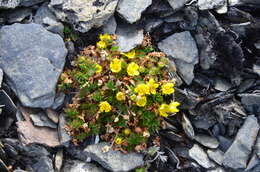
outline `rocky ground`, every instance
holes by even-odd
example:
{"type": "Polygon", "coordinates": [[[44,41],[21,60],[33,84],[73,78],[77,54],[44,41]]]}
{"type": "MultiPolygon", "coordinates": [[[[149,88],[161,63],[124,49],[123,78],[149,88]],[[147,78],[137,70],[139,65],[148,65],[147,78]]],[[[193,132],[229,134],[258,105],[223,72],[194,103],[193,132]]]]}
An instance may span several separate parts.
{"type": "Polygon", "coordinates": [[[260,0],[72,0],[0,0],[0,143],[0,172],[14,171],[18,172],[29,171],[46,172],[59,171],[65,172],[102,171],[131,171],[138,167],[144,167],[150,171],[166,172],[179,171],[217,172],[234,171],[260,172],[260,135],[259,131],[260,105],[260,0]],[[86,46],[94,44],[97,39],[97,35],[104,32],[118,35],[118,42],[121,51],[127,52],[142,42],[144,34],[148,34],[153,38],[154,44],[160,50],[166,53],[171,61],[170,69],[177,80],[178,86],[175,95],[182,104],[180,114],[166,119],[166,127],[157,133],[161,139],[161,147],[157,149],[150,149],[140,154],[134,153],[126,154],[116,151],[102,152],[102,148],[106,145],[98,136],[89,137],[85,142],[80,145],[76,146],[71,143],[71,139],[64,129],[66,120],[61,108],[70,101],[71,96],[56,92],[57,81],[65,65],[69,65],[75,55],[86,46]]]}

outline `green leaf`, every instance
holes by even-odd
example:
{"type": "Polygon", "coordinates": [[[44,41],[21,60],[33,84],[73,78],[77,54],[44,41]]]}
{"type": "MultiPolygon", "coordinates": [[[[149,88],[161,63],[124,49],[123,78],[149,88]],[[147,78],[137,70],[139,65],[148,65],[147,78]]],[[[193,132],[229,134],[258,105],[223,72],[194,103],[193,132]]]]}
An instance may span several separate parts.
{"type": "Polygon", "coordinates": [[[119,48],[119,46],[112,46],[111,48],[111,52],[112,50],[113,52],[118,50],[119,48]]]}
{"type": "Polygon", "coordinates": [[[116,88],[114,82],[111,80],[110,79],[106,85],[108,88],[108,89],[113,90],[117,89],[116,88]]]}

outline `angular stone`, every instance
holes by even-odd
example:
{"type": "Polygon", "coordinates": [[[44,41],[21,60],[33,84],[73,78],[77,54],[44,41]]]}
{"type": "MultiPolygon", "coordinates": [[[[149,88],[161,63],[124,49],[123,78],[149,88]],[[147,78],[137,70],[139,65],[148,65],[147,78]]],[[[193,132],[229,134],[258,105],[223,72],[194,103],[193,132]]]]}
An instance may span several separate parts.
{"type": "Polygon", "coordinates": [[[50,9],[54,12],[57,18],[64,22],[70,23],[74,28],[76,30],[84,33],[88,31],[92,28],[97,28],[103,25],[105,21],[107,21],[113,14],[116,8],[118,1],[119,0],[98,0],[100,1],[92,0],[83,1],[81,0],[72,0],[74,1],[68,0],[51,0],[50,4],[49,5],[50,9]]]}
{"type": "Polygon", "coordinates": [[[48,3],[45,3],[38,9],[34,17],[34,21],[35,23],[43,25],[46,29],[50,31],[50,32],[57,33],[61,36],[63,37],[63,33],[64,27],[62,23],[58,21],[54,14],[51,11],[48,6],[48,3]]]}
{"type": "Polygon", "coordinates": [[[243,125],[238,132],[234,141],[227,151],[224,156],[223,165],[227,167],[234,168],[232,169],[246,168],[250,153],[251,153],[253,144],[254,144],[259,130],[259,125],[255,116],[251,115],[249,116],[248,116],[243,125]]]}
{"type": "Polygon", "coordinates": [[[259,113],[260,111],[260,94],[258,93],[254,93],[250,94],[243,94],[239,95],[241,96],[241,102],[245,109],[250,112],[253,113],[259,113]]]}
{"type": "Polygon", "coordinates": [[[142,12],[149,6],[152,4],[152,0],[120,0],[119,2],[116,10],[119,14],[121,16],[128,22],[132,24],[139,20],[141,17],[142,12]]]}
{"type": "Polygon", "coordinates": [[[141,29],[136,28],[136,26],[130,25],[119,25],[116,31],[117,38],[117,42],[119,47],[119,50],[123,52],[127,52],[136,47],[136,46],[141,44],[143,40],[143,30],[141,29]]]}
{"type": "Polygon", "coordinates": [[[21,9],[17,9],[13,11],[11,11],[11,12],[7,14],[7,22],[11,24],[11,23],[20,22],[22,21],[27,17],[32,15],[32,10],[28,8],[19,8],[21,9]]]}
{"type": "Polygon", "coordinates": [[[174,60],[176,64],[177,71],[180,76],[185,82],[185,83],[189,85],[190,84],[191,84],[194,78],[194,64],[188,63],[184,61],[176,59],[174,60]]]}
{"type": "Polygon", "coordinates": [[[198,62],[198,51],[196,43],[189,31],[183,31],[185,32],[177,33],[176,33],[159,42],[158,46],[160,50],[167,54],[169,56],[173,57],[174,59],[178,59],[188,63],[195,64],[199,63],[198,62]]]}
{"type": "Polygon", "coordinates": [[[222,151],[218,149],[214,150],[209,150],[211,149],[207,150],[208,157],[220,165],[222,165],[223,160],[224,156],[224,152],[222,152],[222,151]]]}
{"type": "Polygon", "coordinates": [[[0,31],[0,66],[6,75],[7,82],[12,89],[16,94],[24,106],[44,108],[49,107],[53,104],[55,94],[56,86],[59,76],[63,69],[67,52],[65,45],[61,37],[46,30],[40,25],[31,23],[32,24],[15,24],[2,27],[0,31]]]}
{"type": "Polygon", "coordinates": [[[0,9],[12,9],[17,7],[18,5],[19,7],[20,1],[21,0],[0,0],[0,9]]]}
{"type": "Polygon", "coordinates": [[[57,94],[54,100],[54,102],[51,107],[51,109],[55,110],[59,110],[63,104],[66,96],[63,92],[61,92],[57,94]]]}
{"type": "Polygon", "coordinates": [[[53,164],[51,159],[49,157],[45,156],[42,157],[41,156],[37,163],[33,164],[32,168],[36,171],[39,172],[54,172],[53,164]]]}
{"type": "Polygon", "coordinates": [[[222,6],[225,5],[225,1],[227,0],[198,0],[198,6],[200,10],[205,10],[214,9],[222,6]]]}
{"type": "Polygon", "coordinates": [[[117,26],[117,24],[114,16],[111,16],[108,20],[104,25],[103,28],[103,32],[106,33],[111,34],[115,34],[117,26]]]}
{"type": "Polygon", "coordinates": [[[183,7],[184,7],[184,5],[190,0],[168,0],[168,2],[174,11],[176,11],[183,7]]]}
{"type": "Polygon", "coordinates": [[[69,135],[65,129],[66,121],[65,122],[65,117],[63,113],[62,112],[59,116],[58,132],[58,135],[60,143],[65,146],[69,146],[69,143],[71,139],[70,135],[69,135]]]}
{"type": "Polygon", "coordinates": [[[260,159],[260,134],[259,134],[257,139],[255,147],[256,149],[256,153],[260,159]]]}
{"type": "Polygon", "coordinates": [[[56,130],[45,127],[35,127],[32,123],[30,119],[29,109],[21,108],[20,109],[25,119],[25,121],[20,121],[16,123],[18,128],[17,127],[18,136],[20,140],[23,144],[27,144],[36,143],[47,145],[51,147],[59,146],[60,144],[58,138],[58,134],[56,130]]]}
{"type": "Polygon", "coordinates": [[[44,127],[55,128],[53,129],[57,128],[57,125],[51,120],[50,120],[44,112],[38,112],[40,113],[36,113],[30,114],[30,118],[32,119],[33,123],[35,126],[44,127]]]}
{"type": "Polygon", "coordinates": [[[188,84],[190,84],[194,77],[193,69],[194,71],[194,65],[198,63],[198,49],[196,43],[193,38],[189,31],[184,31],[186,32],[176,33],[159,42],[158,47],[161,51],[165,52],[168,56],[173,57],[176,64],[177,70],[180,75],[184,81],[188,84]]]}
{"type": "Polygon", "coordinates": [[[215,164],[209,160],[209,159],[207,155],[201,147],[196,144],[194,144],[192,148],[189,151],[189,156],[193,159],[200,165],[205,168],[210,168],[215,167],[215,164]]]}
{"type": "Polygon", "coordinates": [[[64,165],[64,166],[61,171],[62,172],[105,172],[101,167],[97,167],[95,164],[83,162],[84,161],[74,160],[67,160],[64,165]]]}
{"type": "Polygon", "coordinates": [[[55,111],[51,109],[46,109],[45,112],[49,119],[56,124],[59,122],[59,114],[55,111]]]}
{"type": "Polygon", "coordinates": [[[119,151],[115,151],[110,149],[108,152],[103,152],[102,149],[105,146],[110,146],[110,144],[103,142],[101,143],[96,144],[92,145],[89,145],[86,149],[85,147],[84,153],[89,156],[89,157],[95,161],[96,161],[105,168],[114,172],[126,172],[132,170],[136,168],[144,165],[143,156],[142,154],[132,153],[125,154],[119,151]]]}
{"type": "Polygon", "coordinates": [[[195,136],[195,140],[204,146],[210,148],[214,149],[218,147],[219,145],[219,143],[217,139],[211,136],[204,135],[200,134],[199,134],[195,136]]]}
{"type": "Polygon", "coordinates": [[[0,67],[0,87],[1,89],[3,78],[3,71],[0,67]]]}

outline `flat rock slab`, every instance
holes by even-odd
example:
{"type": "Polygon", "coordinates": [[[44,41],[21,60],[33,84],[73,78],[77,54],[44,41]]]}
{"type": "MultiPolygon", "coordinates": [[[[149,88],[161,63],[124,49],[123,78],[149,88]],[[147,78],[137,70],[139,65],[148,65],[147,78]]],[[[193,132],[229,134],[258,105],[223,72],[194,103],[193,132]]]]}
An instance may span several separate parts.
{"type": "Polygon", "coordinates": [[[209,160],[208,156],[207,155],[203,149],[199,146],[197,144],[193,144],[195,145],[189,150],[189,156],[193,159],[200,165],[205,168],[210,168],[215,167],[215,164],[209,160]]]}
{"type": "Polygon", "coordinates": [[[46,30],[40,25],[31,23],[33,24],[15,24],[2,27],[0,31],[0,66],[6,75],[7,82],[12,89],[16,94],[24,106],[38,108],[43,108],[50,107],[53,103],[55,96],[56,83],[57,83],[59,76],[63,69],[67,52],[65,45],[61,37],[46,30]]]}
{"type": "Polygon", "coordinates": [[[252,113],[259,113],[260,111],[260,94],[258,93],[253,93],[251,94],[243,94],[239,95],[241,96],[241,102],[246,110],[252,113]]]}
{"type": "Polygon", "coordinates": [[[136,26],[132,25],[119,25],[117,28],[116,33],[117,37],[117,41],[119,48],[119,50],[123,52],[127,52],[134,48],[142,43],[144,37],[143,36],[143,29],[138,29],[136,26]]]}
{"type": "Polygon", "coordinates": [[[184,5],[190,0],[168,0],[168,2],[175,12],[176,11],[180,9],[180,8],[184,7],[184,5]]]}
{"type": "Polygon", "coordinates": [[[142,12],[149,6],[152,4],[152,0],[120,0],[117,7],[117,11],[127,22],[132,23],[133,23],[139,20],[141,17],[142,12]]]}
{"type": "Polygon", "coordinates": [[[235,139],[232,144],[226,152],[225,152],[223,161],[223,165],[230,168],[236,169],[245,168],[247,167],[247,163],[252,150],[252,146],[254,145],[259,129],[259,125],[257,121],[257,118],[253,115],[249,115],[251,116],[248,116],[243,125],[238,132],[235,139]]]}
{"type": "Polygon", "coordinates": [[[106,171],[101,168],[102,167],[97,167],[95,164],[83,162],[84,161],[74,160],[69,160],[65,162],[64,166],[61,171],[62,172],[104,172],[106,171]]]}
{"type": "Polygon", "coordinates": [[[204,146],[210,148],[214,149],[218,147],[219,145],[219,143],[217,139],[211,136],[204,135],[200,134],[199,134],[195,136],[195,140],[204,146]]]}
{"type": "Polygon", "coordinates": [[[30,119],[30,114],[28,109],[24,108],[21,107],[20,109],[25,119],[25,121],[20,121],[16,123],[18,128],[17,127],[18,136],[20,140],[23,144],[27,144],[36,143],[43,144],[52,147],[59,146],[60,144],[58,137],[58,133],[56,129],[53,129],[45,127],[37,127],[33,125],[30,119]]]}
{"type": "Polygon", "coordinates": [[[70,23],[74,28],[76,30],[81,32],[85,32],[89,31],[93,27],[97,28],[103,25],[105,21],[106,21],[113,15],[117,5],[118,1],[119,0],[98,0],[100,1],[92,0],[51,0],[50,4],[49,5],[50,9],[54,12],[57,18],[64,22],[70,23]]]}
{"type": "Polygon", "coordinates": [[[226,0],[198,0],[198,6],[200,10],[205,10],[214,9],[222,6],[225,5],[226,0]]]}
{"type": "Polygon", "coordinates": [[[110,144],[108,143],[103,142],[97,144],[91,145],[86,148],[85,147],[84,153],[88,156],[95,161],[96,161],[105,168],[114,172],[126,172],[142,166],[144,165],[143,156],[143,155],[135,153],[131,153],[125,154],[119,151],[115,151],[111,149],[107,152],[103,152],[102,149],[105,146],[110,146],[110,144]]]}
{"type": "Polygon", "coordinates": [[[194,65],[198,63],[198,49],[195,41],[189,31],[183,31],[185,32],[176,33],[159,42],[158,47],[159,49],[168,55],[168,56],[173,58],[176,64],[177,70],[180,75],[184,81],[189,85],[192,81],[194,77],[193,71],[194,67],[194,65]]]}

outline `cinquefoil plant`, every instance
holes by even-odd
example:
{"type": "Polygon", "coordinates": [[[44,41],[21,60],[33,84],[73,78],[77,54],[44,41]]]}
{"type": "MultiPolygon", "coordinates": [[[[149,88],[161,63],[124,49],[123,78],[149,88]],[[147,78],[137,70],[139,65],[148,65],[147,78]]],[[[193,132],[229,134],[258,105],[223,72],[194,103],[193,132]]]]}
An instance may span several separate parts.
{"type": "Polygon", "coordinates": [[[116,42],[116,35],[103,34],[99,36],[100,40],[95,46],[88,46],[76,59],[73,63],[74,69],[66,69],[60,78],[59,88],[64,91],[76,93],[71,102],[65,109],[68,119],[67,124],[67,128],[76,143],[84,139],[89,135],[94,134],[99,134],[103,140],[113,143],[114,148],[125,152],[133,150],[139,151],[145,149],[148,138],[152,134],[163,125],[163,117],[177,113],[180,103],[171,100],[174,92],[174,81],[170,80],[167,70],[167,65],[168,61],[164,53],[154,51],[149,37],[145,37],[143,44],[128,52],[124,53],[119,51],[116,42]]]}

